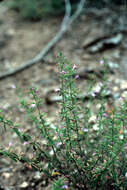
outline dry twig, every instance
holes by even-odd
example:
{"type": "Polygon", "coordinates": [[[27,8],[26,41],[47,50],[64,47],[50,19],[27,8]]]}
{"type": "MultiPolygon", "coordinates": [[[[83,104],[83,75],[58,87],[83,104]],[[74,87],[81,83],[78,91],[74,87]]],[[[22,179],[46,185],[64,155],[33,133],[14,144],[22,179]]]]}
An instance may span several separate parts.
{"type": "Polygon", "coordinates": [[[82,11],[86,0],[82,0],[80,1],[74,14],[71,17],[71,7],[70,0],[65,0],[65,15],[62,22],[60,29],[53,39],[40,51],[40,53],[36,55],[33,59],[27,61],[23,64],[17,68],[9,70],[10,71],[4,72],[4,73],[0,75],[0,79],[3,79],[9,76],[15,75],[16,73],[20,72],[33,65],[43,60],[45,61],[45,59],[44,57],[55,44],[61,39],[63,35],[67,30],[71,24],[75,21],[82,11]]]}

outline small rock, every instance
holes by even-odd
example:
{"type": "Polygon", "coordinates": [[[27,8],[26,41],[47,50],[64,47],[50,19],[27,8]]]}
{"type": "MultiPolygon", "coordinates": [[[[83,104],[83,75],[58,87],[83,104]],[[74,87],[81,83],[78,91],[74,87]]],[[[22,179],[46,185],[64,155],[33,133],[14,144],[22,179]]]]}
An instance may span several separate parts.
{"type": "Polygon", "coordinates": [[[108,96],[112,97],[112,92],[108,89],[104,89],[103,93],[104,93],[107,98],[107,96],[110,97],[108,96]]]}
{"type": "Polygon", "coordinates": [[[112,37],[108,39],[107,38],[105,42],[108,44],[112,44],[116,45],[120,43],[123,37],[124,36],[120,33],[118,34],[117,35],[112,37]]]}
{"type": "Polygon", "coordinates": [[[27,188],[29,184],[25,181],[20,185],[20,188],[27,188]]]}
{"type": "Polygon", "coordinates": [[[97,43],[95,40],[94,44],[91,44],[91,47],[87,50],[91,53],[95,53],[101,51],[103,51],[112,47],[114,47],[120,44],[122,40],[123,37],[122,34],[117,34],[117,35],[110,37],[106,37],[98,40],[97,43]]]}
{"type": "Polygon", "coordinates": [[[62,99],[62,97],[61,96],[57,96],[53,95],[51,96],[46,98],[46,103],[49,104],[55,103],[61,101],[62,99]]]}
{"type": "Polygon", "coordinates": [[[119,67],[117,63],[109,62],[108,64],[111,69],[117,69],[119,67]]]}
{"type": "Polygon", "coordinates": [[[90,143],[94,143],[94,140],[92,139],[91,138],[90,143]]]}
{"type": "Polygon", "coordinates": [[[52,156],[54,155],[54,151],[52,150],[48,153],[52,156]]]}
{"type": "Polygon", "coordinates": [[[116,93],[113,95],[114,99],[116,99],[120,98],[120,93],[116,93]]]}
{"type": "Polygon", "coordinates": [[[39,171],[35,172],[34,180],[35,179],[40,179],[41,177],[41,173],[39,171]]]}
{"type": "Polygon", "coordinates": [[[10,28],[6,33],[7,36],[9,37],[13,37],[15,34],[16,33],[14,29],[10,28]]]}
{"type": "Polygon", "coordinates": [[[120,86],[121,89],[123,90],[127,89],[127,81],[126,80],[122,80],[120,86]]]}
{"type": "Polygon", "coordinates": [[[114,92],[117,92],[119,90],[118,86],[114,86],[113,89],[114,92]]]}
{"type": "Polygon", "coordinates": [[[100,109],[101,108],[101,104],[99,102],[96,106],[97,109],[100,109]]]}
{"type": "Polygon", "coordinates": [[[120,85],[122,80],[118,78],[116,78],[115,81],[115,83],[119,85],[119,83],[120,85]]]}
{"type": "Polygon", "coordinates": [[[3,177],[7,179],[10,178],[11,174],[12,173],[6,172],[5,171],[2,175],[3,177]]]}
{"type": "Polygon", "coordinates": [[[90,117],[89,122],[90,123],[92,124],[96,122],[96,115],[94,115],[90,117]]]}
{"type": "Polygon", "coordinates": [[[122,95],[120,95],[124,98],[127,98],[127,91],[124,91],[122,95]]]}
{"type": "Polygon", "coordinates": [[[94,94],[95,93],[99,93],[100,92],[103,85],[100,81],[99,84],[98,82],[94,88],[93,89],[94,94]]]}
{"type": "Polygon", "coordinates": [[[42,144],[45,145],[47,144],[47,141],[46,140],[42,140],[42,144]]]}

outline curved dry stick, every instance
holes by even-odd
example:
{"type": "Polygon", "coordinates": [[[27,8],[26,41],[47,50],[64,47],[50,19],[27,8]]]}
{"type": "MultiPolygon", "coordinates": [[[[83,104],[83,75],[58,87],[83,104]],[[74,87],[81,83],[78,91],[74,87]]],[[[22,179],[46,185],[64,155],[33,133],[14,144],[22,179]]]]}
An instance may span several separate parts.
{"type": "Polygon", "coordinates": [[[59,31],[51,41],[49,41],[49,43],[41,50],[39,54],[38,54],[32,59],[27,61],[23,64],[17,68],[13,69],[9,70],[11,71],[4,72],[4,73],[0,75],[0,79],[4,79],[5,78],[13,75],[24,70],[29,67],[40,61],[45,60],[44,57],[55,44],[61,39],[63,35],[67,30],[68,28],[80,14],[83,9],[84,5],[86,0],[81,0],[75,12],[72,16],[70,16],[71,14],[71,7],[70,0],[65,0],[65,15],[63,20],[59,31]]]}

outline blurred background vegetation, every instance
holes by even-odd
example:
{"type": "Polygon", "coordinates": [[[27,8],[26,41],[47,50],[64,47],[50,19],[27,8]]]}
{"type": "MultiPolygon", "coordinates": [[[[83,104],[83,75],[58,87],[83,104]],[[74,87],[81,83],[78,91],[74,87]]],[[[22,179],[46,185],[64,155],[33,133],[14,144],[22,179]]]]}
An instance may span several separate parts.
{"type": "MultiPolygon", "coordinates": [[[[45,15],[48,16],[56,16],[64,13],[65,4],[64,0],[12,0],[14,1],[10,1],[10,7],[14,10],[18,12],[21,16],[23,18],[30,20],[38,20],[42,19],[45,15]]],[[[107,7],[111,8],[114,6],[126,5],[125,4],[126,0],[86,0],[86,8],[103,8],[107,7]]],[[[73,11],[74,10],[76,6],[80,1],[81,0],[70,0],[72,7],[73,11]]]]}

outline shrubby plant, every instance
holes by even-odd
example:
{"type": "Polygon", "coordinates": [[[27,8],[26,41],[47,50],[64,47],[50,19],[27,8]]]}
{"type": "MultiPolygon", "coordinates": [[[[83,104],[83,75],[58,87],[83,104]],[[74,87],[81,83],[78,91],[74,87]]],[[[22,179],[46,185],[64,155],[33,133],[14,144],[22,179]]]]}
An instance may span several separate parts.
{"type": "Polygon", "coordinates": [[[56,15],[60,14],[64,12],[64,1],[62,0],[31,0],[14,0],[10,3],[10,7],[20,13],[21,16],[26,19],[33,20],[39,20],[45,16],[46,15],[56,15]]]}
{"type": "MultiPolygon", "coordinates": [[[[106,85],[108,69],[108,65],[105,60],[100,61],[103,68],[103,82],[98,89],[94,90],[93,83],[90,79],[88,86],[88,100],[85,105],[82,99],[79,100],[79,91],[76,86],[75,82],[79,77],[76,73],[77,66],[70,63],[61,53],[58,57],[58,62],[59,74],[61,85],[60,89],[56,89],[56,93],[60,95],[62,99],[60,103],[61,108],[60,115],[60,120],[53,128],[45,119],[45,113],[41,113],[41,107],[42,101],[39,97],[37,88],[31,87],[29,93],[32,98],[32,103],[28,103],[25,99],[21,100],[22,107],[25,108],[27,114],[38,130],[42,140],[34,138],[29,134],[21,130],[18,125],[7,119],[1,111],[0,116],[0,124],[7,130],[11,129],[18,136],[21,143],[27,147],[26,150],[33,152],[33,157],[31,158],[24,152],[19,155],[14,151],[11,143],[9,149],[1,147],[0,150],[0,156],[6,156],[16,162],[18,161],[24,164],[24,163],[30,168],[41,172],[47,177],[47,184],[52,182],[51,190],[61,189],[84,190],[84,189],[93,190],[126,189],[127,185],[127,161],[126,157],[127,145],[126,129],[127,121],[126,117],[127,105],[127,101],[123,102],[120,107],[107,110],[106,103],[107,86],[106,85]],[[95,115],[92,114],[91,105],[99,103],[100,105],[95,115]],[[42,147],[41,141],[45,139],[45,143],[42,147]]],[[[14,84],[12,88],[16,88],[14,84]]]]}

